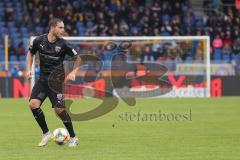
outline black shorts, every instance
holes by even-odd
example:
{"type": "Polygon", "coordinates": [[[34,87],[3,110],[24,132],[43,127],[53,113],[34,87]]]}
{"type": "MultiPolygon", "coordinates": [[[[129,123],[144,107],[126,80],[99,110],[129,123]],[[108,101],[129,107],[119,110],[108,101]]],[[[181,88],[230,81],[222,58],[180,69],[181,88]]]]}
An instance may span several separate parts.
{"type": "Polygon", "coordinates": [[[39,79],[35,84],[32,90],[32,91],[29,102],[32,99],[37,99],[41,101],[41,105],[48,96],[50,100],[52,105],[52,108],[56,107],[63,108],[65,107],[64,102],[63,84],[64,83],[58,82],[49,83],[47,80],[43,80],[39,79]]]}

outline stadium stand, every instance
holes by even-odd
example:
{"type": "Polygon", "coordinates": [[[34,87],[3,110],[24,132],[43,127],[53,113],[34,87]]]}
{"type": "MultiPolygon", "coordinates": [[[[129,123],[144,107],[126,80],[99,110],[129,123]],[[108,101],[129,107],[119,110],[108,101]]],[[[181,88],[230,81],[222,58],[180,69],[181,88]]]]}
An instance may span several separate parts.
{"type": "MultiPolygon", "coordinates": [[[[66,30],[70,36],[143,36],[198,35],[209,35],[211,39],[212,60],[221,60],[230,63],[231,60],[240,60],[240,27],[240,11],[233,7],[222,7],[220,12],[217,11],[216,4],[212,3],[208,0],[203,1],[201,5],[205,10],[203,14],[199,14],[194,10],[192,5],[193,1],[187,0],[145,0],[141,1],[133,0],[99,0],[93,1],[87,0],[83,1],[75,0],[69,1],[61,0],[56,3],[52,0],[47,1],[43,0],[11,0],[13,1],[4,0],[0,2],[0,41],[3,42],[5,33],[9,35],[9,44],[11,44],[9,48],[10,53],[9,60],[14,61],[18,60],[22,61],[26,60],[23,56],[27,49],[28,45],[25,41],[32,35],[39,35],[46,32],[49,19],[53,17],[60,17],[64,19],[66,30]]],[[[1,53],[0,61],[5,60],[1,53]]],[[[3,47],[1,43],[0,50],[3,53],[3,47]]],[[[160,56],[155,56],[155,60],[160,56]]],[[[106,55],[103,59],[108,59],[106,55]]],[[[192,58],[186,57],[190,60],[192,58]]]]}

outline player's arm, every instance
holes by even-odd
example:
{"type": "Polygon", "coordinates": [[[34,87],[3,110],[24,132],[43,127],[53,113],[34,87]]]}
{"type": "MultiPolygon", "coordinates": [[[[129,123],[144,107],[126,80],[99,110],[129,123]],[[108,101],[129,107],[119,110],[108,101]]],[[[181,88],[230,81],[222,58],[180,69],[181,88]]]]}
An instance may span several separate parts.
{"type": "Polygon", "coordinates": [[[78,72],[78,67],[79,67],[81,63],[81,59],[79,55],[75,55],[77,56],[74,56],[73,60],[74,60],[73,64],[74,62],[73,67],[73,71],[68,74],[66,80],[70,80],[74,81],[76,76],[77,70],[78,72]]]}
{"type": "Polygon", "coordinates": [[[39,41],[37,37],[35,40],[34,38],[33,44],[30,44],[29,50],[27,54],[26,61],[26,71],[27,69],[26,76],[29,78],[31,78],[32,74],[32,70],[33,58],[36,53],[38,49],[38,41],[39,41]]]}
{"type": "Polygon", "coordinates": [[[31,78],[32,72],[33,56],[33,54],[29,51],[28,50],[26,61],[27,69],[26,76],[29,78],[31,78]]]}
{"type": "Polygon", "coordinates": [[[73,68],[71,72],[67,75],[66,79],[67,80],[65,81],[70,80],[74,81],[75,79],[78,68],[79,67],[81,63],[81,59],[77,52],[72,48],[68,42],[66,42],[66,47],[65,45],[66,49],[65,47],[66,54],[67,54],[72,57],[73,63],[73,68]]]}

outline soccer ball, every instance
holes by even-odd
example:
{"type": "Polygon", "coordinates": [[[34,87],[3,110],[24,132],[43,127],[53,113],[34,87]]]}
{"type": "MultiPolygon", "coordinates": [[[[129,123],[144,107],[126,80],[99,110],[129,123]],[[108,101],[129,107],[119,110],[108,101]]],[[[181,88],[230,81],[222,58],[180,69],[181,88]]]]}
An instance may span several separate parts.
{"type": "Polygon", "coordinates": [[[65,144],[69,141],[70,137],[68,131],[64,128],[58,128],[56,129],[55,129],[53,133],[54,137],[53,138],[55,143],[59,145],[61,145],[65,144]]]}

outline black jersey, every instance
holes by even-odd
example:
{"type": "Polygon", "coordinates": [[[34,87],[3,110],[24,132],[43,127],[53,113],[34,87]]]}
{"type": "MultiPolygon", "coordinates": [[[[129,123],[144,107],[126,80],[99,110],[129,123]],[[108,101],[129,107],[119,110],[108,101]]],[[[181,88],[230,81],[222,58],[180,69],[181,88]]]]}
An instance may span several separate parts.
{"type": "Polygon", "coordinates": [[[39,52],[40,62],[40,79],[42,78],[44,79],[48,77],[51,73],[56,71],[57,69],[59,73],[64,73],[63,62],[66,55],[68,55],[71,57],[72,57],[78,53],[73,49],[71,47],[67,41],[61,38],[58,38],[54,43],[50,43],[48,40],[47,34],[43,34],[45,35],[38,36],[38,37],[34,39],[33,44],[30,48],[30,51],[33,55],[37,53],[37,51],[39,52]]]}

